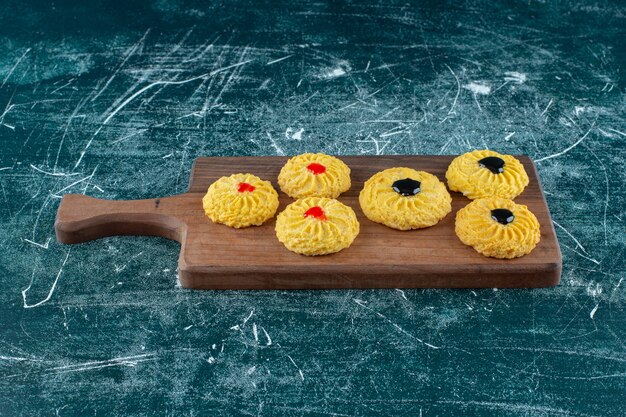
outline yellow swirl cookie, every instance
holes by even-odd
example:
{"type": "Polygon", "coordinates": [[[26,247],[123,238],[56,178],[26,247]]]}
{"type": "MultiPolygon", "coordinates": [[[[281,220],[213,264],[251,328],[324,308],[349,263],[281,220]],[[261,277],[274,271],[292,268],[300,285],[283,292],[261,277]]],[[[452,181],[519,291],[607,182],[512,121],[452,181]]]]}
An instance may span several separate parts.
{"type": "Polygon", "coordinates": [[[278,195],[271,183],[251,174],[235,174],[228,177],[222,177],[210,185],[207,192],[202,201],[206,216],[216,223],[221,223],[234,228],[241,228],[256,225],[260,225],[274,216],[279,204],[278,195]]]}
{"type": "Polygon", "coordinates": [[[395,229],[404,230],[417,229],[431,226],[437,223],[451,211],[451,198],[444,184],[435,176],[429,173],[402,167],[397,167],[378,172],[366,181],[364,187],[359,196],[359,203],[365,215],[371,220],[395,229]]]}
{"type": "Polygon", "coordinates": [[[477,199],[458,211],[456,216],[455,231],[457,235],[464,244],[471,246],[481,254],[490,257],[511,259],[522,256],[531,252],[540,240],[540,226],[536,217],[525,205],[519,205],[510,200],[493,197],[494,198],[477,199]]]}
{"type": "Polygon", "coordinates": [[[460,192],[470,199],[493,197],[512,199],[521,194],[529,182],[529,178],[522,164],[513,156],[505,155],[489,150],[476,150],[464,154],[454,159],[449,166],[446,173],[447,184],[450,190],[460,192]]]}
{"type": "Polygon", "coordinates": [[[296,201],[288,206],[278,215],[275,229],[278,240],[284,244],[286,248],[293,252],[305,255],[323,255],[337,252],[350,246],[358,234],[360,227],[354,211],[349,207],[334,199],[315,197],[308,197],[296,201]]]}
{"type": "Polygon", "coordinates": [[[320,153],[306,153],[290,158],[280,171],[278,178],[278,182],[282,191],[294,199],[315,196],[320,197],[335,198],[349,189],[351,185],[350,176],[350,168],[342,161],[335,157],[320,153]]]}

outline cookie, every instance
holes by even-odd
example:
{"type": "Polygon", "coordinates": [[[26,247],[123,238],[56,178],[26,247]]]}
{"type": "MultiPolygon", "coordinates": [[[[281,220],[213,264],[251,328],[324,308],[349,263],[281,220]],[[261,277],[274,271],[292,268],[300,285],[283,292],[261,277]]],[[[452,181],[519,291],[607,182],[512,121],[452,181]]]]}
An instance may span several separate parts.
{"type": "Polygon", "coordinates": [[[465,244],[471,246],[480,253],[488,257],[503,258],[507,259],[519,257],[530,253],[540,241],[540,226],[536,217],[526,206],[517,204],[510,200],[495,197],[475,200],[457,212],[455,226],[455,231],[460,240],[465,244]]]}
{"type": "Polygon", "coordinates": [[[216,223],[221,223],[234,228],[241,228],[256,225],[260,225],[274,216],[279,204],[278,195],[271,183],[251,174],[235,174],[228,177],[222,177],[210,185],[207,192],[202,201],[206,216],[216,223]]]}
{"type": "Polygon", "coordinates": [[[492,197],[498,197],[508,199],[513,199],[523,192],[529,182],[529,178],[522,164],[515,157],[488,150],[476,150],[464,154],[454,159],[449,166],[446,173],[446,177],[449,189],[463,193],[467,198],[474,199],[492,197]]]}
{"type": "Polygon", "coordinates": [[[337,200],[319,197],[308,197],[295,201],[289,205],[278,215],[275,228],[278,240],[289,250],[302,255],[323,255],[337,252],[350,246],[358,234],[360,227],[354,211],[337,200]]]}
{"type": "Polygon", "coordinates": [[[444,184],[435,176],[426,172],[403,167],[395,167],[377,173],[365,182],[364,187],[359,196],[359,203],[366,217],[373,221],[395,229],[404,230],[416,229],[428,227],[437,223],[451,211],[451,198],[444,184]]]}
{"type": "Polygon", "coordinates": [[[290,158],[280,171],[278,178],[278,182],[281,190],[291,197],[295,199],[314,196],[320,197],[335,198],[349,189],[351,185],[350,176],[350,168],[342,161],[338,158],[320,153],[306,153],[290,158]]]}

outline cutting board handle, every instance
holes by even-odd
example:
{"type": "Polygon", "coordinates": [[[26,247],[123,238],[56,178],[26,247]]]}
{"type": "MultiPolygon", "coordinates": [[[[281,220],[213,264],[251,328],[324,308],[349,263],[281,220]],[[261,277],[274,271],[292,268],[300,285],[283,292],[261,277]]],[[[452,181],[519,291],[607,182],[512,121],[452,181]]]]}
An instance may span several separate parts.
{"type": "Polygon", "coordinates": [[[173,197],[169,197],[157,199],[112,201],[94,198],[79,194],[65,194],[62,199],[55,222],[56,235],[59,242],[69,244],[80,243],[108,236],[123,235],[139,235],[158,236],[180,241],[186,227],[184,222],[172,214],[171,210],[175,202],[173,197]]]}

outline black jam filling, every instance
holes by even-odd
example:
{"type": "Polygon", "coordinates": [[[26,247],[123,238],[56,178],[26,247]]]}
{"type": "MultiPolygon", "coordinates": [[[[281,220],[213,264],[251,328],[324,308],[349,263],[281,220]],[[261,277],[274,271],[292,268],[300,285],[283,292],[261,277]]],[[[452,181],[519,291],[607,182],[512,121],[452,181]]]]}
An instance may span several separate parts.
{"type": "Polygon", "coordinates": [[[507,209],[499,209],[501,208],[497,209],[491,210],[491,215],[492,219],[504,225],[506,225],[513,222],[515,217],[511,211],[507,209]]]}
{"type": "Polygon", "coordinates": [[[505,162],[501,158],[493,156],[489,156],[478,161],[478,162],[481,167],[489,169],[492,173],[497,174],[504,172],[504,168],[505,162]]]}
{"type": "Polygon", "coordinates": [[[421,183],[418,181],[409,178],[405,178],[407,179],[398,180],[394,182],[392,186],[393,190],[402,195],[403,196],[410,196],[415,195],[421,191],[421,183]]]}

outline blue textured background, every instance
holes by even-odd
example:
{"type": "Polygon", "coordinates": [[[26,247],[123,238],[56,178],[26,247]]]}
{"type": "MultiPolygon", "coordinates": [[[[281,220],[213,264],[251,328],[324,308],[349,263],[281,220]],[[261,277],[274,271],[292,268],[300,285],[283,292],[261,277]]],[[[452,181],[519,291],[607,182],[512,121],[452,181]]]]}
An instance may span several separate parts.
{"type": "Polygon", "coordinates": [[[623,416],[626,391],[624,212],[626,6],[621,2],[514,2],[468,1],[444,3],[369,2],[201,2],[163,0],[151,2],[43,2],[3,1],[0,11],[0,409],[1,415],[307,415],[311,416],[398,415],[623,416]],[[186,291],[176,286],[178,243],[156,238],[110,238],[71,247],[57,244],[52,225],[61,195],[71,192],[112,199],[150,198],[184,192],[193,158],[205,155],[289,155],[311,150],[337,154],[459,154],[477,147],[530,155],[538,165],[564,256],[563,282],[556,288],[535,290],[393,290],[221,292],[186,291]]]}

